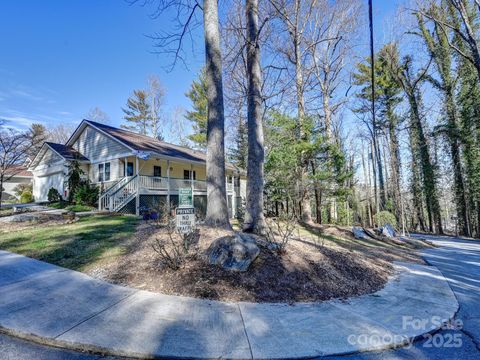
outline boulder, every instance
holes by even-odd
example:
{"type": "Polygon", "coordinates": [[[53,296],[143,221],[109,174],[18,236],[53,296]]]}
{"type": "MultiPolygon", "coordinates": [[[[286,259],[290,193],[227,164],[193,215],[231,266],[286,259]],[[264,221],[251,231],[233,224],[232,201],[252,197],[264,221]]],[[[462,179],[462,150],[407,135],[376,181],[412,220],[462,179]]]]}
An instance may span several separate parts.
{"type": "Polygon", "coordinates": [[[353,234],[356,239],[368,239],[369,237],[365,232],[363,228],[355,226],[352,229],[353,234]]]}
{"type": "Polygon", "coordinates": [[[242,272],[247,271],[250,265],[256,258],[259,254],[260,250],[254,239],[247,235],[243,234],[242,235],[234,234],[236,235],[222,237],[214,241],[209,247],[207,251],[208,260],[209,264],[221,266],[225,270],[242,272]]]}
{"type": "Polygon", "coordinates": [[[391,224],[385,224],[381,229],[381,234],[384,236],[391,238],[396,236],[396,234],[395,230],[391,224]]]}

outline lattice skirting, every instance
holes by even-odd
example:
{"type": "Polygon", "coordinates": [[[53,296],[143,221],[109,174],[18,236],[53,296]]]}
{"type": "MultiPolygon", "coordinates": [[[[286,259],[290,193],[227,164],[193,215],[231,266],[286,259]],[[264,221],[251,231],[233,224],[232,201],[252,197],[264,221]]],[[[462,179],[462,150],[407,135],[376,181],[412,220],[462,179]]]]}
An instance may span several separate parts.
{"type": "MultiPolygon", "coordinates": [[[[165,205],[167,201],[167,195],[140,195],[140,209],[155,210],[160,213],[165,209],[165,205]]],[[[206,214],[207,200],[206,195],[194,195],[194,205],[196,214],[199,219],[204,218],[206,214]]],[[[118,212],[128,214],[135,214],[135,199],[131,201],[118,212]]],[[[171,209],[177,208],[178,204],[178,195],[171,195],[170,198],[171,209]]]]}

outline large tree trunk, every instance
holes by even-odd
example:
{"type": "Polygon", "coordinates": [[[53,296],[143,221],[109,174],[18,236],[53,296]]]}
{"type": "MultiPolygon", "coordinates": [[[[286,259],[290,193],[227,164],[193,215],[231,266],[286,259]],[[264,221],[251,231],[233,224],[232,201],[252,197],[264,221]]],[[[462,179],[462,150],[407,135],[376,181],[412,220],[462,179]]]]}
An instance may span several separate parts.
{"type": "Polygon", "coordinates": [[[206,163],[207,181],[207,204],[206,223],[213,226],[230,227],[226,194],[224,128],[224,108],[222,74],[222,62],[220,46],[220,39],[218,21],[218,6],[216,0],[205,0],[203,4],[206,63],[207,94],[208,102],[207,145],[207,159],[206,163]]]}
{"type": "Polygon", "coordinates": [[[246,200],[245,230],[252,231],[259,234],[264,231],[265,223],[263,211],[264,167],[264,142],[262,118],[262,103],[261,86],[262,78],[260,62],[260,54],[258,20],[258,0],[246,0],[247,36],[247,64],[248,86],[248,95],[247,99],[248,107],[248,161],[247,172],[248,176],[246,200]]]}

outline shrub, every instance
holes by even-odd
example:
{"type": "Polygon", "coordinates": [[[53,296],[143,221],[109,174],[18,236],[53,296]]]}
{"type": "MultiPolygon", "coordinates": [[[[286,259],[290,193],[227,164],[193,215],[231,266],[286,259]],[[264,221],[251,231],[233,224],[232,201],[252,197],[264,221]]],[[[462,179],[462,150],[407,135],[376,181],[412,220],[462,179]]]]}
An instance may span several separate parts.
{"type": "Polygon", "coordinates": [[[32,184],[22,183],[20,184],[18,184],[14,189],[14,191],[17,197],[21,197],[22,193],[27,190],[28,190],[32,193],[33,193],[32,184]]]}
{"type": "Polygon", "coordinates": [[[58,202],[62,201],[62,199],[58,190],[52,187],[51,187],[48,192],[48,193],[47,197],[49,202],[58,202]]]}
{"type": "Polygon", "coordinates": [[[20,202],[23,203],[29,203],[34,201],[33,195],[31,190],[27,189],[26,189],[21,193],[20,198],[20,202]]]}
{"type": "Polygon", "coordinates": [[[395,215],[388,211],[381,211],[374,215],[374,220],[378,227],[382,227],[386,225],[387,224],[391,224],[395,229],[397,226],[397,222],[395,216],[395,215]]]}
{"type": "Polygon", "coordinates": [[[286,252],[286,248],[289,242],[293,237],[293,233],[296,227],[296,220],[294,216],[285,214],[278,217],[266,218],[265,221],[265,236],[268,244],[268,248],[275,251],[279,254],[283,254],[286,252]]]}
{"type": "Polygon", "coordinates": [[[167,214],[167,223],[166,227],[167,235],[167,239],[161,239],[157,237],[151,245],[153,249],[159,257],[161,263],[173,270],[177,270],[182,267],[191,247],[191,245],[198,241],[199,235],[199,231],[195,229],[187,233],[181,233],[176,230],[176,224],[175,217],[167,214]]]}
{"type": "Polygon", "coordinates": [[[77,188],[74,195],[75,201],[76,204],[81,205],[94,206],[97,202],[99,194],[99,188],[87,181],[80,184],[77,188]]]}

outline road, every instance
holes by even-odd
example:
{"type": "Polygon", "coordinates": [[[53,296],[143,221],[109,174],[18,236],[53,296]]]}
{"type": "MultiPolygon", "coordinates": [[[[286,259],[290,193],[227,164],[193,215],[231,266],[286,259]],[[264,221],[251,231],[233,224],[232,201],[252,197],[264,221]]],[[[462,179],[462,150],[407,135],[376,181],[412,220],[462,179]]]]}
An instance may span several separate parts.
{"type": "MultiPolygon", "coordinates": [[[[455,320],[460,320],[462,325],[460,330],[442,330],[429,339],[421,339],[407,348],[339,357],[331,357],[327,359],[358,360],[439,359],[480,359],[480,242],[444,237],[427,236],[427,238],[440,247],[425,252],[425,259],[431,264],[437,266],[447,279],[458,300],[460,308],[455,320]]],[[[45,360],[58,360],[62,359],[77,360],[120,359],[112,357],[104,357],[63,350],[35,344],[0,334],[0,358],[8,360],[32,359],[45,360]]]]}

